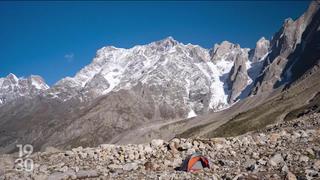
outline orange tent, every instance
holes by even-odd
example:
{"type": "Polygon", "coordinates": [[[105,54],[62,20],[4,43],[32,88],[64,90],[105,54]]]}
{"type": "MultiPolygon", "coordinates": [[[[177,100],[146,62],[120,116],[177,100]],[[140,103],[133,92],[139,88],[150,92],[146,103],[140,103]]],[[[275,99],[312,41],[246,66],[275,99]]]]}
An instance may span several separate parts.
{"type": "Polygon", "coordinates": [[[196,153],[194,154],[193,154],[184,160],[184,161],[181,167],[180,166],[180,170],[189,172],[193,172],[198,171],[204,168],[209,168],[209,162],[207,158],[206,157],[196,153]]]}

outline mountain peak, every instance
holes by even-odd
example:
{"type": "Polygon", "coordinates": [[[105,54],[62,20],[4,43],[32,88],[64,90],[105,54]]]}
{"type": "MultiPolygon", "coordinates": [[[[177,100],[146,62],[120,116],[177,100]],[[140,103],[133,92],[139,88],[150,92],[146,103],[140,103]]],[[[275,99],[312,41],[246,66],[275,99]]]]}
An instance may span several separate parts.
{"type": "Polygon", "coordinates": [[[268,40],[263,36],[257,41],[260,42],[268,40]]]}
{"type": "Polygon", "coordinates": [[[230,60],[234,58],[229,56],[229,55],[234,56],[231,54],[236,53],[241,51],[241,48],[239,44],[234,44],[228,41],[222,41],[221,44],[215,44],[213,49],[211,53],[211,60],[214,61],[224,59],[228,59],[230,60]]]}
{"type": "Polygon", "coordinates": [[[22,78],[24,77],[18,78],[15,74],[11,73],[4,78],[0,78],[0,106],[11,101],[13,101],[19,98],[20,97],[24,97],[31,98],[35,96],[48,89],[49,89],[49,87],[45,82],[41,76],[36,75],[32,75],[27,78],[22,78]]]}
{"type": "Polygon", "coordinates": [[[177,42],[172,36],[169,36],[165,38],[162,40],[165,41],[177,42]]]}
{"type": "Polygon", "coordinates": [[[180,43],[172,37],[170,36],[169,36],[166,38],[155,42],[155,44],[166,47],[172,47],[180,43]]]}
{"type": "Polygon", "coordinates": [[[42,77],[38,75],[30,75],[28,78],[28,79],[31,83],[31,85],[35,87],[37,89],[41,90],[45,90],[49,88],[49,86],[47,85],[42,77]]]}
{"type": "Polygon", "coordinates": [[[252,62],[257,62],[264,59],[268,53],[270,46],[270,41],[265,38],[266,37],[262,37],[256,42],[256,46],[254,50],[253,51],[252,58],[250,58],[252,62]]]}
{"type": "Polygon", "coordinates": [[[19,79],[17,78],[15,74],[11,73],[10,73],[5,77],[8,79],[13,82],[18,82],[19,79]]]}
{"type": "Polygon", "coordinates": [[[264,37],[262,37],[257,41],[256,46],[268,46],[269,48],[269,42],[270,44],[269,40],[268,40],[264,37]]]}

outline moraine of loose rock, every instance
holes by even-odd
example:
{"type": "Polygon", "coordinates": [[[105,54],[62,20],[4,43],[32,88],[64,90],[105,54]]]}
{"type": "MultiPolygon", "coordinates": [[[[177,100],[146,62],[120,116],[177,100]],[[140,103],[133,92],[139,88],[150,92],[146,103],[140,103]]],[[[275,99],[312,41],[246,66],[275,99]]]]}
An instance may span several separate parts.
{"type": "Polygon", "coordinates": [[[236,137],[205,139],[181,139],[175,138],[168,142],[156,139],[147,144],[127,145],[119,145],[103,144],[95,148],[84,148],[80,147],[65,151],[60,151],[52,147],[43,152],[34,153],[31,157],[34,162],[34,169],[32,172],[18,171],[14,170],[15,166],[14,161],[17,155],[0,155],[0,179],[33,179],[37,180],[46,179],[154,179],[232,179],[236,180],[245,179],[286,179],[290,180],[301,179],[320,179],[320,113],[310,115],[304,116],[289,122],[283,122],[273,125],[261,130],[236,137]],[[208,157],[210,161],[210,168],[194,173],[181,172],[174,169],[179,167],[184,159],[194,152],[199,152],[208,157]]]}

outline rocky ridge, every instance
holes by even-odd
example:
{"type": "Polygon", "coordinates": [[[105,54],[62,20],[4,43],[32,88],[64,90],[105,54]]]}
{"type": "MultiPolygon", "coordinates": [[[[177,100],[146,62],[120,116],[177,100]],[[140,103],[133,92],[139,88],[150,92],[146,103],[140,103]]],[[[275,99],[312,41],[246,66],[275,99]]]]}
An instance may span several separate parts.
{"type": "Polygon", "coordinates": [[[234,64],[230,72],[228,81],[229,83],[228,87],[229,87],[230,94],[228,97],[229,100],[228,101],[232,103],[235,102],[241,93],[247,86],[247,85],[251,83],[252,80],[250,79],[249,78],[247,70],[247,66],[246,64],[248,61],[248,53],[246,52],[242,52],[242,51],[238,54],[237,54],[234,64]]]}
{"type": "Polygon", "coordinates": [[[251,50],[250,54],[250,58],[252,62],[257,62],[261,60],[262,59],[264,59],[264,56],[268,54],[270,46],[270,41],[266,39],[264,38],[266,37],[263,37],[261,38],[257,41],[255,49],[251,50]]]}
{"type": "MultiPolygon", "coordinates": [[[[292,77],[293,74],[299,74],[292,71],[290,65],[295,63],[299,60],[301,64],[308,64],[308,60],[304,60],[300,57],[301,52],[306,51],[306,49],[300,47],[305,47],[307,41],[311,39],[315,41],[319,42],[319,40],[316,36],[317,29],[320,25],[318,21],[319,17],[319,13],[320,1],[315,0],[310,3],[308,10],[302,15],[298,19],[294,20],[290,18],[286,19],[280,30],[274,35],[270,42],[269,52],[267,56],[265,61],[264,66],[260,74],[255,83],[255,86],[251,94],[267,93],[280,86],[286,83],[290,83],[297,79],[292,77]],[[310,28],[313,29],[310,33],[310,28]]],[[[318,53],[314,52],[315,56],[318,61],[318,53]]],[[[307,68],[304,72],[300,72],[299,75],[307,71],[307,68]]],[[[311,54],[310,52],[307,53],[311,54]]]]}
{"type": "Polygon", "coordinates": [[[30,77],[26,78],[17,78],[14,74],[10,73],[7,77],[1,78],[0,79],[0,106],[6,103],[16,100],[20,97],[26,97],[31,98],[38,95],[42,93],[46,90],[50,88],[49,87],[45,82],[42,77],[35,75],[31,75],[30,77]]]}
{"type": "Polygon", "coordinates": [[[52,147],[48,147],[45,152],[37,152],[31,156],[35,163],[34,169],[31,173],[22,171],[21,172],[15,171],[13,162],[15,155],[0,155],[1,162],[0,171],[3,179],[74,179],[78,178],[107,179],[169,179],[173,178],[178,179],[202,179],[206,178],[215,179],[286,179],[290,180],[301,179],[316,179],[320,177],[320,146],[319,142],[320,128],[320,114],[311,114],[292,121],[275,124],[258,131],[235,137],[223,138],[203,139],[199,138],[193,139],[173,139],[168,142],[161,140],[152,140],[149,144],[129,145],[119,145],[103,144],[95,148],[84,148],[80,147],[67,151],[60,151],[52,147]],[[187,156],[194,152],[199,152],[206,156],[210,159],[210,168],[201,171],[196,173],[188,173],[175,170],[187,156]]]}

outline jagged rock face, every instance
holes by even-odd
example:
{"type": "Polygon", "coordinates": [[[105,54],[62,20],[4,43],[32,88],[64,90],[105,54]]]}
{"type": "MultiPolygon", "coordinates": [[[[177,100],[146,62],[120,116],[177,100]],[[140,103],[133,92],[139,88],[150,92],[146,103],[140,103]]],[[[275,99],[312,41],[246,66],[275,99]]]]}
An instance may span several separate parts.
{"type": "Polygon", "coordinates": [[[249,81],[249,77],[247,71],[247,64],[246,64],[248,60],[248,53],[247,51],[243,51],[236,55],[236,59],[229,75],[229,91],[230,89],[229,102],[231,103],[235,102],[238,97],[244,89],[250,82],[249,81]]]}
{"type": "Polygon", "coordinates": [[[228,60],[233,62],[235,58],[235,55],[241,51],[240,45],[238,44],[234,44],[227,41],[223,41],[220,45],[216,43],[212,51],[211,52],[211,59],[213,62],[218,61],[222,59],[228,60]]]}
{"type": "Polygon", "coordinates": [[[222,81],[227,82],[224,84],[226,93],[227,91],[228,97],[228,103],[232,104],[238,98],[241,93],[247,86],[247,85],[251,83],[251,80],[248,74],[248,70],[251,66],[252,63],[250,62],[248,57],[249,51],[249,49],[243,49],[237,44],[233,44],[227,41],[223,41],[220,45],[216,44],[215,45],[211,53],[211,60],[214,62],[220,61],[222,59],[226,60],[228,62],[232,62],[233,64],[232,68],[230,72],[230,73],[224,75],[221,79],[226,78],[226,79],[222,81]]]}
{"type": "Polygon", "coordinates": [[[44,91],[48,89],[49,87],[40,76],[38,76],[32,75],[26,79],[22,78],[18,78],[13,74],[9,74],[8,76],[4,78],[0,78],[0,106],[11,101],[13,101],[17,99],[22,96],[31,98],[32,97],[39,94],[44,91]]]}
{"type": "Polygon", "coordinates": [[[254,63],[259,61],[263,59],[267,53],[268,53],[270,44],[269,40],[267,40],[263,37],[257,41],[255,49],[253,51],[252,57],[250,58],[253,63],[254,61],[254,63]]]}
{"type": "MultiPolygon", "coordinates": [[[[320,10],[318,9],[314,14],[310,22],[303,33],[301,38],[301,42],[297,46],[292,54],[290,54],[288,58],[288,62],[285,67],[282,73],[282,77],[281,81],[278,81],[276,85],[278,86],[286,82],[290,84],[291,83],[300,78],[301,79],[313,73],[319,69],[320,65],[320,50],[319,52],[320,34],[319,30],[320,28],[320,10]]],[[[315,6],[309,7],[314,10],[315,6]]]]}
{"type": "Polygon", "coordinates": [[[109,82],[100,74],[96,74],[92,79],[92,80],[87,83],[85,87],[82,91],[82,93],[84,97],[97,97],[101,95],[99,92],[103,92],[104,90],[109,88],[110,86],[109,82]]]}
{"type": "MultiPolygon", "coordinates": [[[[279,32],[277,32],[271,41],[270,46],[270,50],[272,51],[268,54],[266,63],[264,64],[264,68],[263,73],[256,82],[252,93],[254,94],[273,91],[277,82],[281,82],[287,81],[289,80],[284,80],[283,72],[289,60],[294,61],[295,58],[289,57],[295,50],[297,46],[301,43],[301,39],[302,35],[306,28],[310,23],[314,15],[319,9],[319,2],[313,1],[307,11],[300,17],[294,21],[290,18],[285,20],[285,22],[279,32]]],[[[280,84],[278,83],[278,87],[280,84]]]]}

